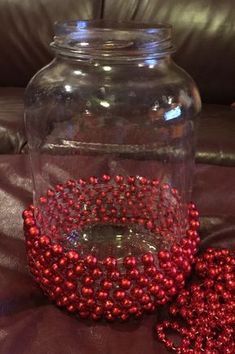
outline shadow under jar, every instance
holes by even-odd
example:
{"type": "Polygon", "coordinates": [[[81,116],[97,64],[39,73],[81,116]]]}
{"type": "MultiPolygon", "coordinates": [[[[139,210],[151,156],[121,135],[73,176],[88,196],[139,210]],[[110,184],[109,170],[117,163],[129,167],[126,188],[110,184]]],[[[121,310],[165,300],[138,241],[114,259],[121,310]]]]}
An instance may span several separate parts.
{"type": "Polygon", "coordinates": [[[23,213],[28,259],[31,272],[46,294],[60,306],[85,318],[97,319],[104,317],[109,320],[119,319],[126,320],[130,315],[141,316],[144,311],[154,311],[156,307],[169,301],[184,285],[185,277],[189,274],[199,240],[198,233],[198,213],[193,203],[189,204],[194,160],[194,133],[195,117],[200,109],[200,96],[193,80],[172,61],[171,27],[167,25],[149,25],[138,23],[111,23],[100,21],[75,21],[56,24],[53,46],[56,58],[32,78],[26,90],[25,107],[25,119],[34,188],[33,204],[23,213]]]}

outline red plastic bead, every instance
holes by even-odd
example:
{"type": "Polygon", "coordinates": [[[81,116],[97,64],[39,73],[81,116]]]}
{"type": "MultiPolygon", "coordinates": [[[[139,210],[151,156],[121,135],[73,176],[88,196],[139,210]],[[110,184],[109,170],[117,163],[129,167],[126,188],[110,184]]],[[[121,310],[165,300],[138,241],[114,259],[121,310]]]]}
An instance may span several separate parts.
{"type": "Polygon", "coordinates": [[[124,265],[126,268],[131,269],[135,267],[137,263],[136,258],[132,256],[129,256],[125,258],[124,261],[124,265]]]}
{"type": "Polygon", "coordinates": [[[75,262],[78,261],[79,257],[78,253],[76,251],[72,251],[72,250],[68,252],[67,251],[66,255],[68,259],[75,262]]]}
{"type": "Polygon", "coordinates": [[[144,265],[150,265],[154,264],[154,257],[151,253],[147,253],[148,254],[144,254],[142,257],[142,261],[144,265]]]}

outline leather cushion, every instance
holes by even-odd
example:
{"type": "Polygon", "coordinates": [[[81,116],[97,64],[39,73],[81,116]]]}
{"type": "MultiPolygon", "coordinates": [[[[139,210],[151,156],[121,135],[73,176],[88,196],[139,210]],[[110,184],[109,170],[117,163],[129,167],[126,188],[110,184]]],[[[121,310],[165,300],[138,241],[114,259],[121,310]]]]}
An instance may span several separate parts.
{"type": "Polygon", "coordinates": [[[188,71],[198,84],[204,101],[208,103],[231,104],[235,98],[234,86],[235,76],[235,68],[233,59],[235,55],[234,26],[235,8],[232,0],[174,0],[174,5],[171,0],[146,0],[142,1],[136,0],[43,0],[0,0],[0,22],[3,29],[0,34],[0,46],[1,50],[0,63],[0,86],[25,86],[34,73],[51,60],[52,54],[48,45],[52,41],[53,33],[53,23],[57,20],[61,21],[71,19],[93,19],[103,17],[110,20],[126,20],[164,22],[172,24],[174,28],[174,40],[177,50],[176,59],[177,63],[188,71]]]}
{"type": "Polygon", "coordinates": [[[146,0],[142,1],[136,0],[105,0],[104,17],[113,20],[130,20],[152,22],[170,23],[173,27],[174,40],[177,51],[175,57],[177,63],[181,66],[194,78],[198,85],[204,102],[208,103],[231,104],[235,98],[234,81],[235,83],[235,67],[233,58],[235,57],[234,25],[235,9],[233,0],[155,0],[146,0]]]}
{"type": "Polygon", "coordinates": [[[23,120],[23,97],[24,89],[20,88],[0,88],[0,154],[15,153],[19,153],[22,149],[26,141],[23,120]]]}
{"type": "Polygon", "coordinates": [[[0,0],[0,21],[2,30],[0,34],[0,46],[1,50],[0,63],[0,86],[25,86],[29,80],[35,73],[52,59],[52,53],[49,47],[49,43],[52,42],[53,34],[53,25],[55,21],[63,21],[76,19],[80,18],[86,20],[100,17],[102,0],[40,0],[0,0]]]}

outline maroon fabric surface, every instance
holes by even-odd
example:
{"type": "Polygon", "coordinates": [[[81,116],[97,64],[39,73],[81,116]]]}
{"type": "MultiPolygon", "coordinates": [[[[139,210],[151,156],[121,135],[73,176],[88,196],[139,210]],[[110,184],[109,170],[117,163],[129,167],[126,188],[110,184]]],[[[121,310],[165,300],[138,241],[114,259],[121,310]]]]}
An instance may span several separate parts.
{"type": "MultiPolygon", "coordinates": [[[[104,322],[96,323],[80,320],[61,311],[48,301],[39,288],[36,287],[27,270],[21,215],[22,210],[31,202],[31,187],[26,155],[1,155],[0,160],[0,254],[0,354],[145,354],[162,354],[167,353],[166,349],[155,340],[153,332],[154,325],[162,316],[162,310],[150,316],[146,316],[141,320],[121,324],[117,323],[112,324],[104,322]]],[[[208,246],[223,246],[234,247],[235,223],[235,192],[234,188],[235,168],[209,165],[197,165],[195,177],[194,197],[201,214],[201,222],[202,248],[208,246]]]]}

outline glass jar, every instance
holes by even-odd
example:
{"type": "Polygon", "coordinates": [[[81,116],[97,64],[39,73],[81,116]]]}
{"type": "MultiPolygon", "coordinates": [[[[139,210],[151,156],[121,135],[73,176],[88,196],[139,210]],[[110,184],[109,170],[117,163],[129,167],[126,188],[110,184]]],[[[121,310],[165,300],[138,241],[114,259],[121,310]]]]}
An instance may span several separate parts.
{"type": "Polygon", "coordinates": [[[200,109],[200,97],[194,81],[172,61],[171,27],[167,25],[150,25],[135,23],[109,23],[101,21],[74,21],[56,25],[53,46],[56,58],[32,78],[26,90],[25,107],[25,120],[34,187],[33,204],[23,213],[30,270],[43,289],[56,303],[81,316],[97,319],[103,316],[110,320],[117,318],[125,319],[132,315],[139,316],[145,311],[152,311],[160,304],[164,304],[182,288],[198,245],[198,214],[193,203],[189,205],[193,174],[195,118],[200,109]]]}

